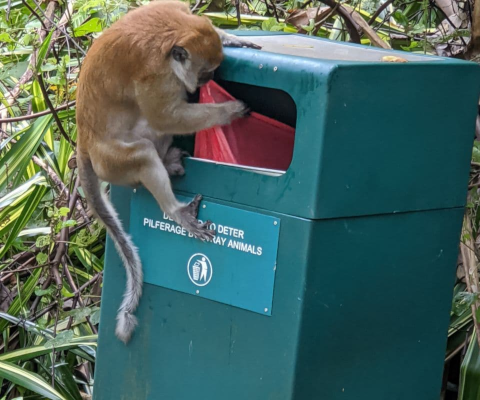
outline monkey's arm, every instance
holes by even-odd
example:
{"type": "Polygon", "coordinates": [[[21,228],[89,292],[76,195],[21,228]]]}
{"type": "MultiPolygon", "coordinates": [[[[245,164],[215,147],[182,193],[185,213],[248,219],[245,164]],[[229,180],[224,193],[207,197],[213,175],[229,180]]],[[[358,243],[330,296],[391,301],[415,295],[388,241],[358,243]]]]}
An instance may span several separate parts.
{"type": "Polygon", "coordinates": [[[230,34],[229,34],[222,30],[216,27],[215,28],[216,32],[217,32],[221,39],[222,43],[224,47],[244,47],[257,49],[261,49],[261,46],[255,44],[249,41],[245,40],[240,37],[230,34]]]}
{"type": "Polygon", "coordinates": [[[136,99],[141,113],[151,127],[155,130],[165,134],[191,134],[198,131],[218,125],[227,125],[234,119],[244,116],[248,111],[246,105],[240,101],[232,101],[216,104],[206,104],[188,103],[182,100],[173,101],[171,104],[165,104],[165,98],[159,97],[162,92],[162,88],[157,86],[151,80],[146,82],[136,82],[135,87],[136,99]]]}

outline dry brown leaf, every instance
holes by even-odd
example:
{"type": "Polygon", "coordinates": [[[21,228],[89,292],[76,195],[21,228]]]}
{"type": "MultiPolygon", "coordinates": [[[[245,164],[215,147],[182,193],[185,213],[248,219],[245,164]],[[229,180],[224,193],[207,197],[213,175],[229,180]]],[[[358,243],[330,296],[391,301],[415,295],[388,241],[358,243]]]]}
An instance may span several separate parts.
{"type": "Polygon", "coordinates": [[[285,22],[294,25],[299,31],[299,33],[306,33],[306,31],[302,29],[302,26],[308,26],[311,19],[314,19],[315,23],[323,19],[330,11],[330,7],[316,7],[312,8],[309,8],[305,10],[301,9],[294,10],[291,14],[287,17],[285,22]]]}
{"type": "Polygon", "coordinates": [[[387,62],[397,62],[404,63],[409,62],[405,59],[400,57],[394,56],[384,56],[383,58],[382,56],[382,61],[387,62]]]}

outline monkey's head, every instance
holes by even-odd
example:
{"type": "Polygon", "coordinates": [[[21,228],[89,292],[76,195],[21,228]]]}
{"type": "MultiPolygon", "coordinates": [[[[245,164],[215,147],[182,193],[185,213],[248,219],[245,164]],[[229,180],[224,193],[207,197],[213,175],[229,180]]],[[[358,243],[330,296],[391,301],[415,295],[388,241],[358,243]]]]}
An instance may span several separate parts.
{"type": "Polygon", "coordinates": [[[186,35],[178,40],[171,50],[169,55],[170,59],[170,64],[174,73],[180,81],[184,84],[187,91],[192,93],[212,79],[215,71],[223,60],[223,50],[221,41],[218,35],[209,21],[198,18],[203,23],[199,24],[186,35]]]}

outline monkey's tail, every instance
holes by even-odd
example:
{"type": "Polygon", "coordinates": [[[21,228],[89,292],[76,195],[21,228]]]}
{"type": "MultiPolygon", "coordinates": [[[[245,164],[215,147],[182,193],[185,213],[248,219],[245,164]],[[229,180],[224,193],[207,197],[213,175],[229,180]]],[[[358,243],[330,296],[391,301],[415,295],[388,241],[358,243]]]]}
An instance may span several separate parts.
{"type": "Polygon", "coordinates": [[[130,237],[125,231],[113,207],[101,190],[98,178],[93,169],[90,159],[85,157],[80,157],[79,153],[77,156],[78,167],[81,185],[91,209],[105,226],[114,243],[116,248],[122,259],[126,272],[127,281],[123,300],[117,314],[117,323],[115,332],[117,337],[126,344],[130,339],[133,332],[137,324],[137,319],[133,314],[138,305],[142,293],[143,275],[141,262],[137,250],[130,237]]]}

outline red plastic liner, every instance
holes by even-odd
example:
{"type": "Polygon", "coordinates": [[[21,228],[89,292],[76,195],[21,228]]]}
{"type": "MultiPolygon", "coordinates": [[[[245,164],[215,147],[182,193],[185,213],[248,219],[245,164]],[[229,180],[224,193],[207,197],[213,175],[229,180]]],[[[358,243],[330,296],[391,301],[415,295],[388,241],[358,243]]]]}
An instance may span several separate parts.
{"type": "MultiPolygon", "coordinates": [[[[260,114],[253,112],[249,116],[235,120],[232,124],[225,126],[216,126],[196,133],[194,156],[198,158],[239,165],[279,170],[284,171],[288,169],[292,158],[295,132],[294,128],[260,114]]],[[[211,81],[200,89],[200,103],[220,103],[236,99],[215,82],[211,81]]]]}

